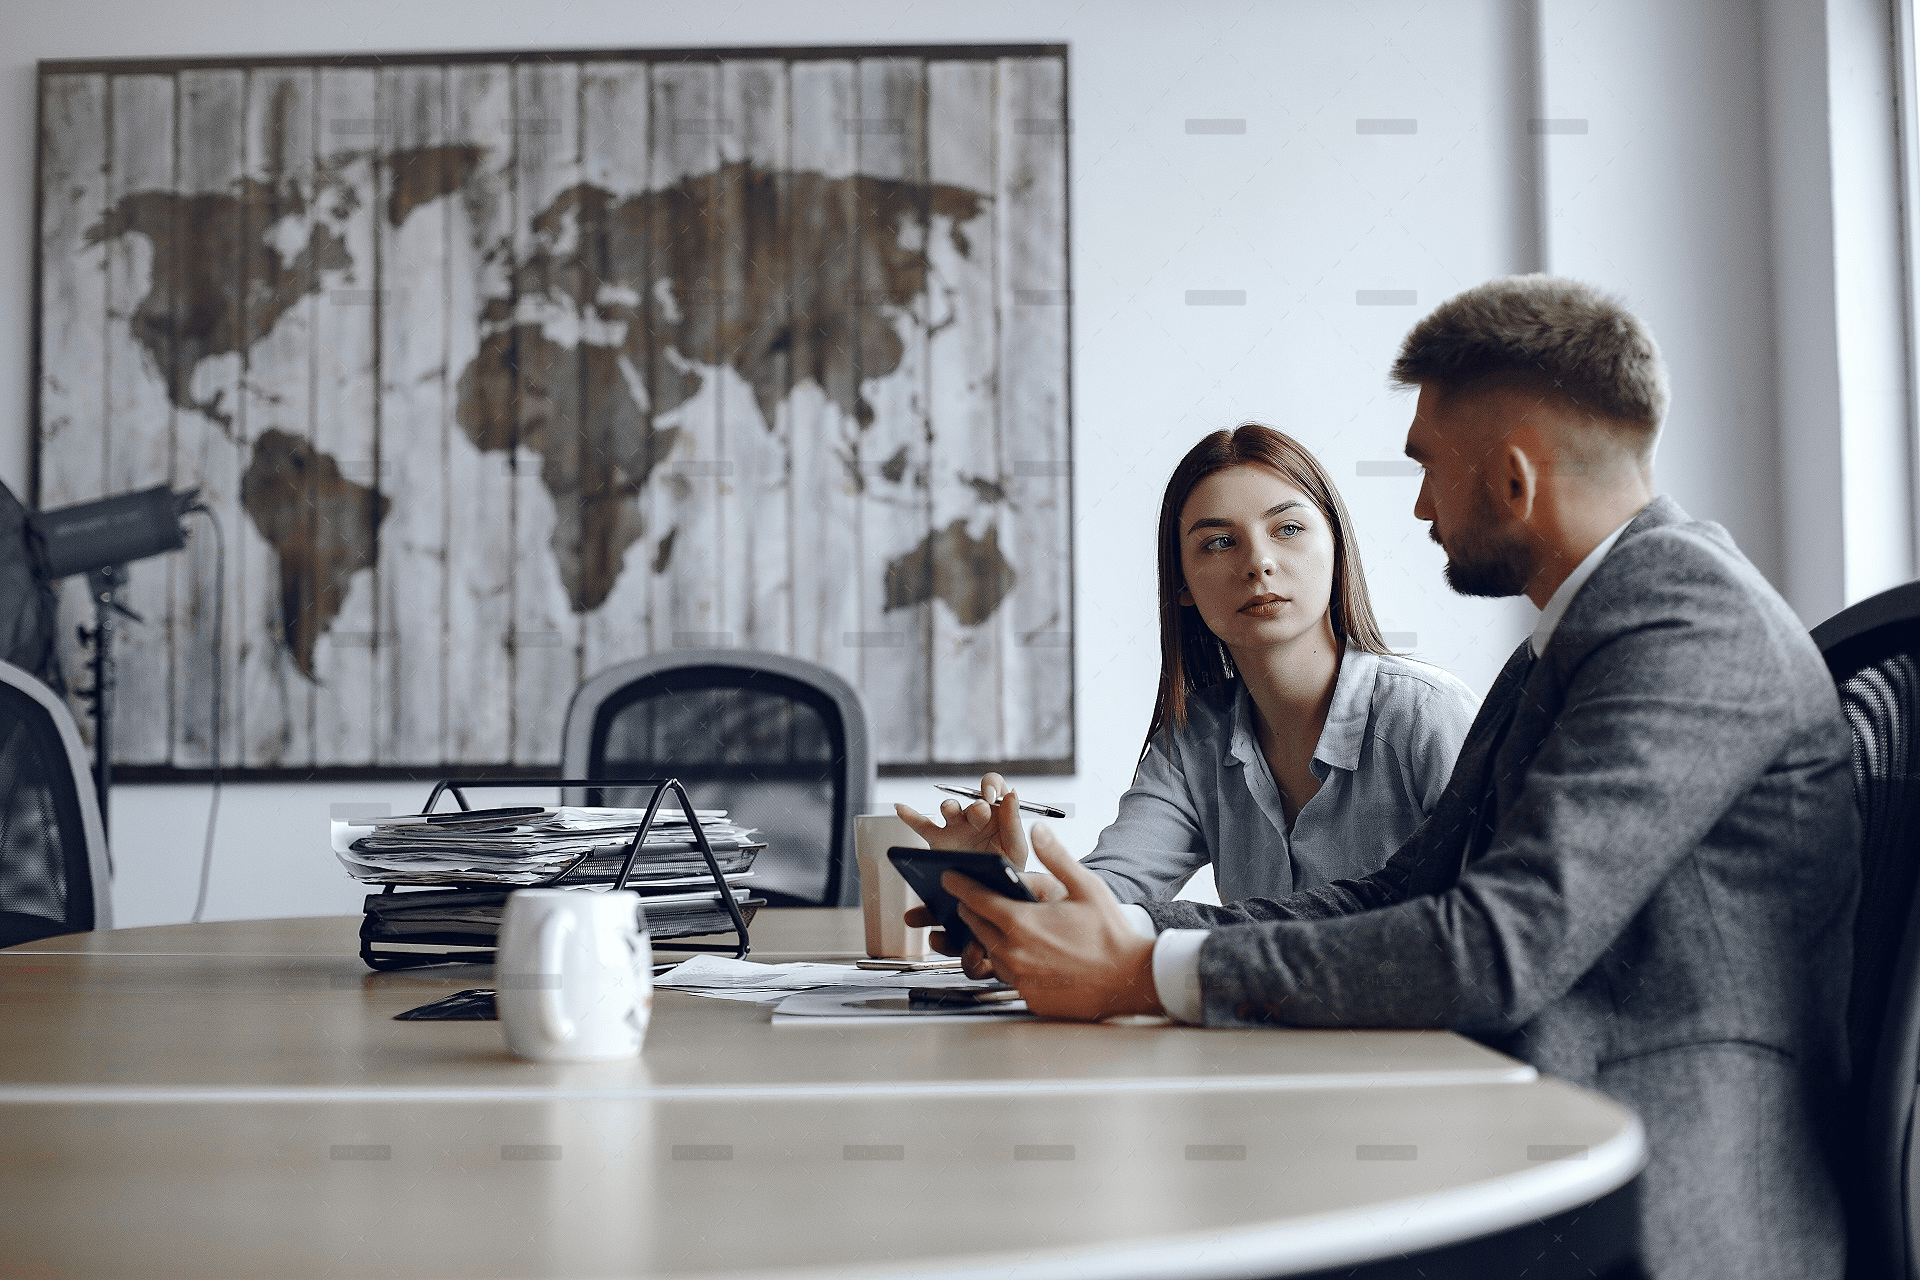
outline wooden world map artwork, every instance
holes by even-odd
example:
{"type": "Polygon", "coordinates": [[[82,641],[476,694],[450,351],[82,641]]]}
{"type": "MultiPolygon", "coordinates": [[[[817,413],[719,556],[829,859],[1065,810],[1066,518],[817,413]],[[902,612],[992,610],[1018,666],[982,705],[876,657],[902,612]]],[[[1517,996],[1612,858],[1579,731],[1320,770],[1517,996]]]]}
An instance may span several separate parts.
{"type": "MultiPolygon", "coordinates": [[[[1073,763],[1068,383],[1067,126],[1064,50],[1040,46],[229,62],[42,64],[37,502],[47,508],[163,483],[199,487],[230,540],[223,610],[215,609],[214,542],[200,529],[186,553],[135,563],[127,601],[145,620],[120,631],[116,761],[161,775],[206,767],[212,747],[215,616],[224,620],[222,753],[228,765],[265,772],[556,765],[567,698],[586,676],[636,655],[719,647],[794,653],[844,674],[862,693],[881,766],[906,772],[994,764],[1062,771],[1073,763]]],[[[68,624],[87,618],[83,583],[69,581],[62,602],[68,624]]]]}

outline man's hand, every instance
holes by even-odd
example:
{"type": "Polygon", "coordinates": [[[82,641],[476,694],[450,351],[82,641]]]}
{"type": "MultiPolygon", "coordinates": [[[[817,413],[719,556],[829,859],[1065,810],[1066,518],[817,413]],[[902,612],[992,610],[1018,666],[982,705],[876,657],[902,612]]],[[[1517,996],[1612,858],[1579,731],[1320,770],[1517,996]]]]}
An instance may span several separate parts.
{"type": "Polygon", "coordinates": [[[1029,860],[1029,846],[1019,814],[1017,796],[998,773],[987,773],[980,782],[981,799],[964,807],[955,799],[944,800],[940,807],[944,827],[904,804],[896,804],[896,814],[935,850],[996,852],[1006,857],[1017,870],[1024,870],[1029,860]]]}
{"type": "MultiPolygon", "coordinates": [[[[941,954],[960,956],[963,972],[972,979],[980,980],[995,977],[995,970],[991,960],[977,939],[968,943],[964,949],[956,950],[951,944],[946,932],[937,927],[939,923],[928,908],[923,905],[909,909],[903,918],[909,927],[935,927],[928,940],[930,947],[941,954]]],[[[1062,900],[1067,896],[1067,890],[1055,876],[1037,872],[1021,872],[1021,879],[1035,898],[1042,902],[1062,900]]]]}
{"type": "Polygon", "coordinates": [[[1047,1017],[1092,1020],[1123,1014],[1158,1014],[1164,1011],[1155,992],[1152,969],[1153,941],[1136,935],[1104,880],[1079,865],[1043,822],[1034,826],[1032,845],[1065,894],[1034,904],[1008,899],[960,874],[949,872],[941,882],[959,900],[961,916],[974,932],[994,975],[1019,989],[1031,1012],[1047,1017]]]}

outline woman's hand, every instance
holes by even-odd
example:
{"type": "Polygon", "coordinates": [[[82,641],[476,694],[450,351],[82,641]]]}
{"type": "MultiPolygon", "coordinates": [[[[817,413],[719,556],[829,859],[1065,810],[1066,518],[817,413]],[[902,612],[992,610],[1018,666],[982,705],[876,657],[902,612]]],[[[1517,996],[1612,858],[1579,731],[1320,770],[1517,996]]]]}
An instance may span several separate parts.
{"type": "Polygon", "coordinates": [[[957,800],[946,800],[939,807],[945,826],[903,804],[896,804],[896,814],[933,849],[947,851],[975,851],[1001,853],[1019,871],[1028,865],[1030,852],[1025,830],[1019,815],[1017,795],[998,773],[987,773],[980,782],[982,799],[964,807],[957,800]]]}
{"type": "MultiPolygon", "coordinates": [[[[901,803],[895,806],[897,815],[935,850],[1000,853],[1018,870],[1026,867],[1031,856],[1025,829],[1019,815],[1017,795],[997,772],[984,774],[980,786],[982,799],[964,807],[956,800],[945,800],[940,807],[945,826],[901,803]]],[[[922,905],[906,912],[905,921],[910,927],[936,927],[928,942],[940,954],[960,956],[964,973],[977,980],[994,976],[993,964],[976,940],[960,950],[953,949],[931,912],[922,905]]],[[[1065,896],[1065,890],[1053,876],[1036,873],[1021,876],[1037,900],[1046,901],[1065,896]]]]}

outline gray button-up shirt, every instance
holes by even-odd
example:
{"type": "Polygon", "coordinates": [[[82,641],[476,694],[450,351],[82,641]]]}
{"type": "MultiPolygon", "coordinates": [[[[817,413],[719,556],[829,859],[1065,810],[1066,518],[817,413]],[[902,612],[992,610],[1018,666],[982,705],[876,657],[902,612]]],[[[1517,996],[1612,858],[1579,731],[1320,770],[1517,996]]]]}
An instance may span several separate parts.
{"type": "Polygon", "coordinates": [[[1289,835],[1280,792],[1257,742],[1252,700],[1240,680],[1190,697],[1187,724],[1178,734],[1158,734],[1119,805],[1118,816],[1082,863],[1102,875],[1123,903],[1168,900],[1192,873],[1211,862],[1222,902],[1254,897],[1278,898],[1337,879],[1360,878],[1380,868],[1430,812],[1445,786],[1480,701],[1462,682],[1440,668],[1399,657],[1348,650],[1343,657],[1328,716],[1309,766],[1322,785],[1299,813],[1289,835]]]}

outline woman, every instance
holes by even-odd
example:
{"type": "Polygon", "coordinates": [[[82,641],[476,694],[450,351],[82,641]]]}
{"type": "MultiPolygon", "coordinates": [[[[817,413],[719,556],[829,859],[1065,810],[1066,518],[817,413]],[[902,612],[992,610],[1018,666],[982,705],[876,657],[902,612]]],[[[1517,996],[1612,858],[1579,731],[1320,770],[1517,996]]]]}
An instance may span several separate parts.
{"type": "MultiPolygon", "coordinates": [[[[1477,698],[1451,674],[1390,653],[1374,619],[1349,515],[1332,482],[1308,449],[1273,428],[1251,423],[1205,436],[1181,461],[1168,483],[1159,517],[1158,560],[1162,669],[1154,712],[1134,783],[1084,865],[1100,873],[1123,903],[1169,899],[1199,867],[1212,864],[1221,900],[1274,897],[1376,871],[1436,805],[1477,707],[1477,698]]],[[[990,773],[981,788],[1000,804],[944,805],[945,828],[902,805],[900,815],[937,848],[997,848],[1023,867],[1028,849],[1005,781],[990,773]]]]}

